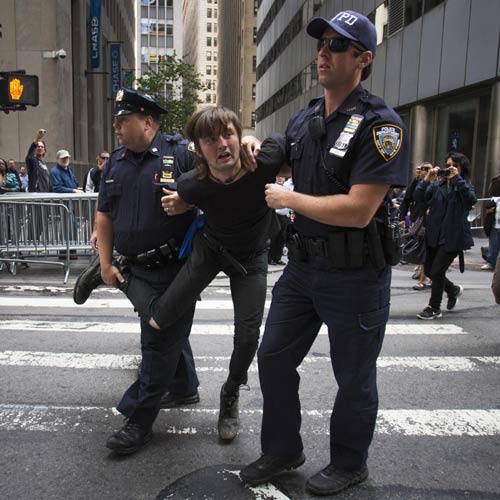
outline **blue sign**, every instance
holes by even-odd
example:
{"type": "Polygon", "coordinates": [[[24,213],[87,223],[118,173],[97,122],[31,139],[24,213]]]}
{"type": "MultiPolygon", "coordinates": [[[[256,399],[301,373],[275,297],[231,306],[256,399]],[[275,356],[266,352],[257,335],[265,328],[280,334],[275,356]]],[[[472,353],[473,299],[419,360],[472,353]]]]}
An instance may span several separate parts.
{"type": "Polygon", "coordinates": [[[91,68],[95,69],[100,67],[101,49],[101,0],[91,0],[90,7],[89,32],[89,42],[90,60],[91,68]]]}
{"type": "Polygon", "coordinates": [[[110,73],[111,93],[111,97],[114,99],[118,91],[121,87],[121,48],[120,44],[116,43],[110,43],[110,73]]]}

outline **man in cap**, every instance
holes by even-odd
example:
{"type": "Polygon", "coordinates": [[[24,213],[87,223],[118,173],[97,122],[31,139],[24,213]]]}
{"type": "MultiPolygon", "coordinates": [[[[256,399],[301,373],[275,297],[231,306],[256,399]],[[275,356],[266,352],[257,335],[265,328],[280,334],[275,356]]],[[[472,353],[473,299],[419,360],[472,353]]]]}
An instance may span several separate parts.
{"type": "Polygon", "coordinates": [[[51,183],[53,192],[62,193],[76,193],[81,191],[78,187],[78,183],[75,175],[70,165],[70,160],[71,156],[67,150],[59,150],[56,154],[56,161],[57,163],[50,172],[51,183]]]}
{"type": "MultiPolygon", "coordinates": [[[[178,248],[196,214],[186,206],[186,212],[175,217],[166,216],[161,207],[162,187],[174,182],[180,174],[193,168],[193,160],[187,149],[187,142],[179,135],[166,135],[159,132],[159,115],[168,112],[148,96],[129,89],[121,89],[116,96],[113,127],[121,146],[112,153],[103,170],[100,187],[96,220],[100,263],[90,267],[75,293],[81,304],[85,301],[93,288],[101,282],[95,276],[100,271],[104,283],[124,290],[127,275],[139,277],[160,292],[165,291],[183,264],[177,259],[178,248]],[[124,257],[120,265],[113,259],[113,248],[124,257]]],[[[107,440],[106,446],[118,454],[134,453],[151,440],[153,423],[160,409],[160,401],[167,389],[174,390],[174,375],[178,377],[179,391],[191,392],[189,403],[198,402],[198,385],[192,353],[187,339],[191,328],[195,305],[193,300],[182,316],[160,335],[141,318],[141,339],[142,361],[138,378],[124,394],[117,408],[126,418],[126,423],[107,440]],[[169,335],[174,330],[176,335],[169,335]]],[[[172,403],[180,403],[174,396],[172,403]]]]}
{"type": "Polygon", "coordinates": [[[332,366],[338,387],[331,417],[329,465],[307,480],[306,487],[312,494],[331,495],[365,480],[368,476],[366,461],[376,422],[378,403],[376,380],[376,363],[381,347],[389,312],[391,271],[379,232],[383,225],[378,222],[389,187],[405,185],[408,162],[408,142],[406,130],[399,116],[380,99],[363,89],[360,82],[369,76],[377,44],[376,27],[364,16],[354,11],[343,11],[331,19],[313,18],[307,26],[307,33],[317,40],[317,71],[323,94],[294,116],[286,129],[287,163],[291,166],[295,191],[291,192],[276,184],[266,185],[266,199],[269,206],[276,209],[288,207],[295,212],[294,230],[288,240],[289,262],[273,291],[273,298],[258,355],[259,374],[264,401],[261,440],[263,456],[240,471],[241,479],[251,485],[265,482],[282,471],[299,467],[305,460],[300,432],[301,418],[298,368],[314,341],[323,322],[328,328],[332,366]]]}

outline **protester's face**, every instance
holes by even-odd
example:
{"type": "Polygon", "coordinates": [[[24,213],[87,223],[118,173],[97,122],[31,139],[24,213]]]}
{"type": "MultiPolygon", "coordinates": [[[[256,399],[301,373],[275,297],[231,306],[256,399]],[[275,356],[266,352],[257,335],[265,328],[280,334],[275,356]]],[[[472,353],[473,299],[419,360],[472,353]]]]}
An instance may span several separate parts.
{"type": "Polygon", "coordinates": [[[217,137],[211,137],[201,138],[199,142],[201,153],[208,165],[211,171],[215,172],[224,173],[230,172],[236,167],[240,165],[240,139],[236,130],[233,124],[229,123],[223,134],[217,137]]]}
{"type": "Polygon", "coordinates": [[[65,168],[69,165],[70,161],[70,157],[64,157],[62,158],[58,158],[57,160],[57,164],[64,168],[65,168]]]}
{"type": "MultiPolygon", "coordinates": [[[[317,58],[317,69],[319,81],[322,86],[327,89],[332,89],[352,84],[360,75],[361,66],[360,65],[360,51],[350,44],[344,52],[332,52],[326,44],[319,50],[317,58]]],[[[322,39],[339,38],[344,38],[330,28],[324,31],[322,39]]],[[[371,52],[366,51],[364,57],[371,57],[371,52]]]]}
{"type": "Polygon", "coordinates": [[[7,162],[9,170],[14,171],[16,170],[15,163],[13,160],[10,160],[7,162]]]}
{"type": "Polygon", "coordinates": [[[26,168],[24,165],[20,167],[20,173],[23,175],[27,174],[26,173],[26,168]]]}
{"type": "Polygon", "coordinates": [[[40,141],[40,142],[37,143],[35,153],[36,157],[40,159],[41,157],[42,159],[45,154],[45,147],[44,143],[40,141]]]}

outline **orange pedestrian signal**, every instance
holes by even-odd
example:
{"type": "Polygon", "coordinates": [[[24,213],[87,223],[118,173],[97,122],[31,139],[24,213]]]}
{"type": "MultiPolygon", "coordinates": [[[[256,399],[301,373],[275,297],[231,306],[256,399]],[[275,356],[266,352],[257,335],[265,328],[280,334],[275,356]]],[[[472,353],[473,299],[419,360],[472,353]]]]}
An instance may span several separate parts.
{"type": "Polygon", "coordinates": [[[25,105],[36,106],[39,104],[39,94],[38,77],[35,75],[28,75],[16,72],[2,72],[0,82],[0,108],[13,110],[20,109],[24,109],[25,105]]]}

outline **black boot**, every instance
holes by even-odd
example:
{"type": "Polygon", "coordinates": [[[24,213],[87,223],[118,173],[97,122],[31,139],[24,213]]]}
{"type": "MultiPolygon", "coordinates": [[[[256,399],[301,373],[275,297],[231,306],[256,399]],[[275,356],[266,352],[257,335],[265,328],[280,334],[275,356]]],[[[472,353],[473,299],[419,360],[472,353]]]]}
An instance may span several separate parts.
{"type": "Polygon", "coordinates": [[[220,410],[218,422],[218,431],[220,439],[227,441],[233,440],[237,435],[239,427],[239,388],[237,385],[236,389],[226,392],[227,383],[222,386],[220,396],[220,410]]]}
{"type": "Polygon", "coordinates": [[[80,305],[85,303],[94,289],[103,284],[101,276],[101,270],[99,258],[97,255],[86,269],[80,274],[76,281],[73,292],[73,298],[75,303],[80,305]]]}
{"type": "Polygon", "coordinates": [[[152,437],[152,431],[151,426],[146,426],[128,419],[123,427],[119,430],[113,433],[108,439],[105,446],[118,454],[125,455],[134,453],[151,441],[152,437]]]}

